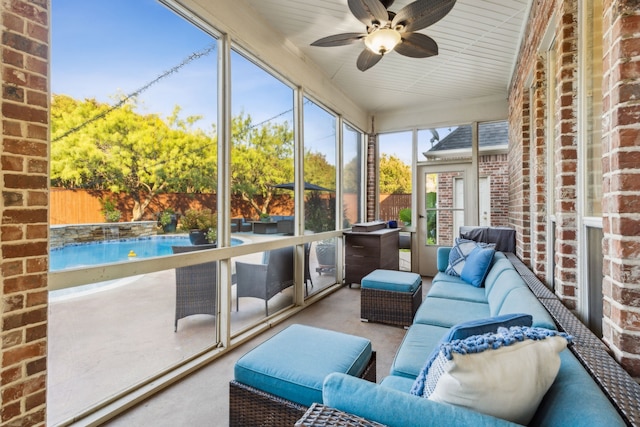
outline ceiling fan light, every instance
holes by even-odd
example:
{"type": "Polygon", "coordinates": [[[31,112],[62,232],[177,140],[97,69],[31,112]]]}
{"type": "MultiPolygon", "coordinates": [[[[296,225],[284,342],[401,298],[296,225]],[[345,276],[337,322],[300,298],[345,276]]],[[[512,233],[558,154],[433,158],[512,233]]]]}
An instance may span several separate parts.
{"type": "Polygon", "coordinates": [[[401,36],[399,32],[393,29],[383,28],[369,34],[364,38],[364,42],[367,48],[376,54],[381,55],[385,54],[393,50],[397,44],[401,42],[401,36]]]}

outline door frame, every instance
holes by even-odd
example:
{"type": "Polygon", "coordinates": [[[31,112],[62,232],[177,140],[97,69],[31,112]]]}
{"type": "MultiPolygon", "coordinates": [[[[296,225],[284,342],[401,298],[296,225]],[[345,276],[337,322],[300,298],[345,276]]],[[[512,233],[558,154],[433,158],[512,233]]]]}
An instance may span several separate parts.
{"type": "MultiPolygon", "coordinates": [[[[464,180],[464,197],[465,205],[463,209],[465,225],[474,226],[478,224],[478,183],[477,176],[474,176],[474,169],[472,161],[462,163],[451,163],[435,165],[417,165],[417,192],[416,225],[416,254],[418,261],[418,273],[424,276],[434,276],[438,273],[437,266],[437,249],[442,245],[426,245],[426,190],[425,185],[426,179],[426,175],[436,173],[443,173],[452,172],[461,173],[464,180]]],[[[452,231],[452,236],[456,237],[459,233],[452,231]]],[[[442,211],[449,210],[454,208],[442,209],[442,211]]]]}

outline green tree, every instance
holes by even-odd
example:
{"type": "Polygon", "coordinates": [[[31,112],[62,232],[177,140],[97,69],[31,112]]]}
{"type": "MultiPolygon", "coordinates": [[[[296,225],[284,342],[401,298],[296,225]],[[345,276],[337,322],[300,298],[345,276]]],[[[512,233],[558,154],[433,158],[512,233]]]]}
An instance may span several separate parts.
{"type": "Polygon", "coordinates": [[[304,166],[304,171],[305,181],[327,188],[332,189],[336,189],[336,170],[335,166],[330,164],[326,159],[326,155],[322,153],[308,151],[305,153],[304,166]]]}
{"type": "Polygon", "coordinates": [[[411,181],[411,167],[403,162],[401,159],[394,155],[382,154],[379,165],[379,190],[381,194],[409,194],[412,192],[411,181]]]}
{"type": "Polygon", "coordinates": [[[51,108],[52,136],[51,159],[51,173],[52,185],[68,188],[104,189],[129,194],[134,201],[132,220],[141,220],[148,205],[157,194],[168,191],[186,191],[195,192],[210,191],[216,188],[216,143],[213,137],[192,126],[199,117],[179,118],[180,108],[176,107],[166,123],[157,114],[141,115],[135,112],[135,103],[128,103],[116,109],[105,103],[100,103],[93,99],[79,101],[64,95],[54,95],[51,108]]]}
{"type": "Polygon", "coordinates": [[[258,127],[253,125],[250,115],[241,114],[232,119],[232,139],[233,145],[231,154],[232,192],[251,204],[257,214],[267,214],[269,207],[274,195],[273,185],[293,181],[294,173],[293,152],[294,154],[293,131],[287,122],[279,124],[265,124],[258,127]]]}

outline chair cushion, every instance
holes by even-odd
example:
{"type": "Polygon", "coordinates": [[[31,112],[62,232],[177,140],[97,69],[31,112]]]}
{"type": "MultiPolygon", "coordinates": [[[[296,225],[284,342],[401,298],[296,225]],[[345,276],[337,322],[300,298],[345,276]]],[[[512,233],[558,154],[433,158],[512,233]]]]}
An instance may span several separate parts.
{"type": "Polygon", "coordinates": [[[416,273],[381,269],[376,269],[361,279],[361,288],[375,289],[398,292],[402,292],[413,293],[422,284],[422,279],[420,275],[416,273]]]}
{"type": "Polygon", "coordinates": [[[424,396],[433,401],[460,406],[527,426],[534,415],[545,394],[555,380],[560,367],[559,353],[566,348],[569,337],[565,334],[541,328],[519,327],[499,328],[497,332],[472,336],[465,339],[442,344],[438,355],[430,367],[425,384],[424,396]]]}
{"type": "Polygon", "coordinates": [[[370,340],[364,338],[328,330],[302,325],[291,325],[244,355],[235,364],[234,372],[236,381],[303,405],[308,406],[315,402],[322,403],[322,385],[325,377],[332,372],[338,372],[356,376],[360,376],[364,371],[371,357],[372,352],[370,340]]]}
{"type": "Polygon", "coordinates": [[[494,254],[495,250],[491,248],[476,247],[469,255],[466,260],[461,272],[460,277],[473,286],[478,287],[482,287],[486,276],[489,270],[494,254]]]}

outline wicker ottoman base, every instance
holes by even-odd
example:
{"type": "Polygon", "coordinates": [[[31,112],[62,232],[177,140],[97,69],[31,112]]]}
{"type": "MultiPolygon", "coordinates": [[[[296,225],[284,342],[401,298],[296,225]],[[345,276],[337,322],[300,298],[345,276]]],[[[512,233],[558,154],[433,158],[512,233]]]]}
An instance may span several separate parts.
{"type": "MultiPolygon", "coordinates": [[[[308,407],[277,396],[232,380],[230,384],[229,401],[229,427],[259,426],[268,427],[291,427],[304,415],[308,407]]],[[[369,361],[361,377],[366,380],[376,383],[376,354],[374,350],[369,361]]]]}
{"type": "Polygon", "coordinates": [[[400,292],[376,289],[361,288],[361,320],[365,321],[376,322],[406,327],[411,325],[416,312],[422,301],[422,285],[420,285],[413,294],[409,292],[400,292]]]}

